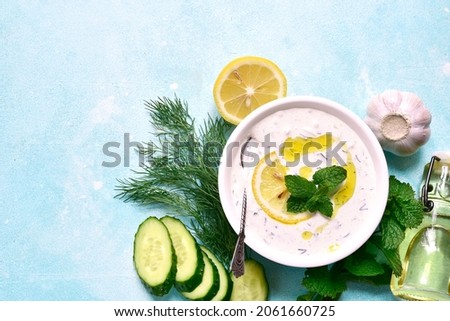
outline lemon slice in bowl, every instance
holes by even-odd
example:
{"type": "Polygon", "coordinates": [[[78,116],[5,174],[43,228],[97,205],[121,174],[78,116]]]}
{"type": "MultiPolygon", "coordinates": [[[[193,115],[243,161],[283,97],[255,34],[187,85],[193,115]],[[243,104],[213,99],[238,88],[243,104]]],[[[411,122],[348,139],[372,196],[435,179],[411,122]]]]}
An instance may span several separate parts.
{"type": "Polygon", "coordinates": [[[263,211],[272,218],[282,223],[289,224],[295,224],[310,218],[312,214],[308,212],[302,213],[293,213],[287,212],[287,201],[290,195],[285,184],[285,177],[288,173],[288,168],[282,164],[276,152],[271,152],[259,161],[254,170],[252,178],[252,190],[256,201],[263,211]]]}
{"type": "Polygon", "coordinates": [[[236,59],[227,64],[220,73],[214,85],[213,94],[215,102],[219,112],[224,119],[229,122],[236,125],[246,116],[251,112],[262,105],[278,98],[285,97],[287,92],[287,84],[286,77],[278,66],[270,60],[264,58],[253,56],[245,56],[236,59]]]}

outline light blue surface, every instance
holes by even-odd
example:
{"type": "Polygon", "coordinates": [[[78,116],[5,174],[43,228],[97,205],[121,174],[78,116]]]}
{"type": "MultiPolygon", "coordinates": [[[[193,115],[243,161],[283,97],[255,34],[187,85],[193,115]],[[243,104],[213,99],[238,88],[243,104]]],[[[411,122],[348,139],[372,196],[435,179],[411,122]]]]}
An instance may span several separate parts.
{"type": "MultiPolygon", "coordinates": [[[[232,59],[244,55],[257,55],[272,59],[284,71],[288,81],[288,95],[317,94],[339,102],[363,117],[370,97],[387,89],[396,89],[418,93],[433,114],[431,140],[414,157],[402,158],[387,155],[390,172],[408,181],[418,190],[422,168],[434,151],[450,149],[450,2],[442,1],[131,1],[0,1],[0,141],[2,148],[0,162],[0,300],[149,300],[153,299],[139,281],[132,265],[132,242],[138,224],[152,212],[114,199],[116,179],[131,176],[130,167],[102,168],[102,161],[108,160],[102,151],[102,146],[109,141],[123,142],[124,133],[129,133],[134,141],[146,141],[151,130],[142,101],[164,96],[178,96],[189,103],[193,115],[200,122],[208,114],[217,115],[212,96],[212,86],[221,68],[232,59]]],[[[266,266],[273,300],[294,300],[302,291],[300,281],[304,270],[280,266],[261,259],[266,266]]],[[[343,300],[394,300],[387,287],[351,284],[343,300]]],[[[174,291],[164,299],[181,299],[174,291]]],[[[131,157],[131,165],[136,168],[138,160],[131,157]]]]}

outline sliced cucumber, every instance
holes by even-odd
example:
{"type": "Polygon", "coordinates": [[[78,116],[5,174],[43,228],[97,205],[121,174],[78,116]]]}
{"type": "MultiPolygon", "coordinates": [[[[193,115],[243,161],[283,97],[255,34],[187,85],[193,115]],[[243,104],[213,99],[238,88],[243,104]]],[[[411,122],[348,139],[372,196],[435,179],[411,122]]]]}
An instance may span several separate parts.
{"type": "Polygon", "coordinates": [[[176,271],[176,258],[175,253],[169,233],[166,227],[161,221],[154,217],[150,217],[141,223],[135,235],[134,246],[134,262],[135,268],[140,278],[149,288],[152,293],[157,296],[161,296],[168,293],[174,283],[176,271]]]}
{"type": "Polygon", "coordinates": [[[219,274],[217,268],[211,261],[206,253],[203,253],[203,258],[205,266],[202,281],[199,286],[190,292],[180,292],[184,297],[190,300],[205,301],[211,300],[217,293],[220,286],[219,281],[220,283],[219,274]]]}
{"type": "Polygon", "coordinates": [[[230,296],[231,296],[232,286],[233,285],[231,281],[230,275],[223,265],[211,251],[205,247],[201,245],[201,249],[206,253],[213,264],[217,267],[219,275],[219,282],[220,286],[218,291],[216,295],[210,301],[224,301],[229,300],[230,296]]]}
{"type": "Polygon", "coordinates": [[[243,275],[238,278],[231,274],[231,279],[233,283],[233,287],[230,299],[232,301],[263,301],[268,299],[269,289],[268,283],[265,274],[264,267],[260,263],[256,261],[251,259],[247,259],[244,263],[245,271],[243,275]]]}
{"type": "Polygon", "coordinates": [[[201,249],[192,235],[186,227],[179,219],[170,216],[166,216],[160,219],[168,229],[177,258],[177,271],[175,281],[175,287],[180,291],[185,292],[189,292],[195,289],[202,281],[204,266],[205,266],[201,249]]]}

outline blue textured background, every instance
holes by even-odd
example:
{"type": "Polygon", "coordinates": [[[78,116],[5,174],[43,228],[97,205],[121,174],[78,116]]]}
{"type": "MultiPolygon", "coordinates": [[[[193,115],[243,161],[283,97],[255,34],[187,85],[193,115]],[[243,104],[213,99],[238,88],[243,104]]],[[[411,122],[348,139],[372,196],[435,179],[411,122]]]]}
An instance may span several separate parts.
{"type": "MultiPolygon", "coordinates": [[[[319,95],[340,102],[363,118],[370,97],[387,89],[396,89],[415,92],[421,97],[433,115],[431,140],[414,157],[402,158],[387,155],[390,172],[408,181],[418,190],[422,168],[434,151],[449,149],[450,91],[450,2],[446,1],[251,1],[25,1],[0,1],[0,141],[2,148],[0,155],[0,300],[143,300],[152,299],[137,278],[132,262],[132,242],[138,224],[151,213],[144,209],[113,199],[116,179],[130,176],[130,167],[101,167],[102,161],[108,160],[101,150],[104,143],[111,141],[123,142],[123,133],[129,133],[134,141],[146,140],[151,130],[142,101],[164,96],[178,96],[190,104],[192,114],[200,123],[206,114],[217,115],[212,96],[212,86],[221,68],[232,59],[244,55],[258,55],[274,60],[284,72],[288,81],[288,95],[305,94],[319,95]]],[[[265,264],[274,300],[294,300],[302,291],[300,281],[304,270],[285,267],[262,260],[265,264]]],[[[394,300],[387,287],[352,284],[342,300],[394,300]]],[[[176,292],[163,299],[181,299],[176,292]]],[[[131,167],[137,167],[137,159],[131,158],[131,167]]]]}

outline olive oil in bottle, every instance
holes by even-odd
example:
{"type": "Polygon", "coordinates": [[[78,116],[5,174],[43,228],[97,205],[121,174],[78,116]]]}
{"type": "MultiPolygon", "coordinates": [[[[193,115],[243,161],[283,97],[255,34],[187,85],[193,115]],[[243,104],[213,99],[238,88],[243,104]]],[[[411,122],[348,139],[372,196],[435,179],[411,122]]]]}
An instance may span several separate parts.
{"type": "Polygon", "coordinates": [[[398,277],[393,275],[391,281],[391,290],[395,296],[409,300],[420,300],[424,301],[437,300],[450,300],[450,157],[443,157],[433,156],[430,162],[425,165],[421,189],[421,198],[425,208],[423,222],[416,228],[405,231],[405,238],[399,248],[400,257],[402,261],[402,274],[398,277]]]}

